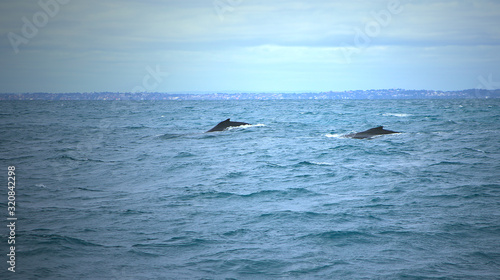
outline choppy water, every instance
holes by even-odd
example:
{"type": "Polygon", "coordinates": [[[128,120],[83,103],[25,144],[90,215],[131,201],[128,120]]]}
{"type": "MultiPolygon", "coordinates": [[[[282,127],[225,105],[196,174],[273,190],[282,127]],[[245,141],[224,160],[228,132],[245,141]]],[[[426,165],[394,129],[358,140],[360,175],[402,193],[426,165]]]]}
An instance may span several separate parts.
{"type": "MultiPolygon", "coordinates": [[[[117,102],[66,101],[54,102],[0,102],[0,159],[1,177],[7,186],[7,166],[16,166],[18,216],[16,273],[7,272],[7,228],[3,225],[0,258],[3,267],[0,276],[8,279],[500,279],[500,100],[481,100],[247,101],[117,102]],[[379,125],[402,133],[366,140],[343,138],[344,134],[365,130],[379,125]],[[202,133],[226,118],[255,125],[214,133],[202,133]]],[[[4,223],[7,216],[7,190],[3,187],[1,203],[4,223]]]]}

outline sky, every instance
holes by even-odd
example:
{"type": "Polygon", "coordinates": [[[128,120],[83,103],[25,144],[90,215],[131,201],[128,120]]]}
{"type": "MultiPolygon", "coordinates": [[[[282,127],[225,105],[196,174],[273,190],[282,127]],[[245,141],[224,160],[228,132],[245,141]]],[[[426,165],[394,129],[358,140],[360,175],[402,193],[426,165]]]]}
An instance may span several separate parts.
{"type": "Polygon", "coordinates": [[[53,92],[250,92],[312,92],[399,88],[407,89],[456,90],[478,88],[492,89],[500,87],[500,1],[496,0],[290,0],[86,0],[1,0],[0,8],[0,93],[53,92]]]}

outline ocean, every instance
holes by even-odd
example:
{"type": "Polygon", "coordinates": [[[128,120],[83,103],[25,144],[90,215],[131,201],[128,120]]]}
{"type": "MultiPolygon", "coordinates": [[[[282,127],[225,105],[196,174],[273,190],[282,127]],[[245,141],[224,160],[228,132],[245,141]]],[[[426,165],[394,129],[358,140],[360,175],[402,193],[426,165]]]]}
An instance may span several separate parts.
{"type": "Polygon", "coordinates": [[[0,193],[2,227],[0,243],[1,279],[486,279],[500,279],[500,99],[449,99],[445,100],[275,100],[187,101],[0,101],[0,176],[4,186],[0,193]],[[8,167],[15,166],[15,272],[9,271],[9,258],[8,167]],[[342,137],[347,134],[381,126],[401,133],[361,140],[342,137]],[[203,133],[227,118],[252,124],[221,132],[203,133]]]}

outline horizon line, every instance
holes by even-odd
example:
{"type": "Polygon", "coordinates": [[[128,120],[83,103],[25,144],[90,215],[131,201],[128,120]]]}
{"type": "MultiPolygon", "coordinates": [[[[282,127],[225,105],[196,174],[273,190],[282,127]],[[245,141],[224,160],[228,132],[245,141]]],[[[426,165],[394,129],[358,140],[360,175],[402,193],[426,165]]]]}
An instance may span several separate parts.
{"type": "Polygon", "coordinates": [[[500,88],[496,89],[474,88],[451,90],[429,89],[416,89],[394,88],[383,88],[377,89],[354,89],[338,91],[340,90],[315,91],[311,90],[289,91],[245,91],[235,90],[215,91],[209,90],[205,91],[201,90],[183,91],[145,91],[141,92],[119,91],[88,91],[80,92],[76,91],[68,92],[47,92],[43,91],[31,92],[0,92],[1,95],[5,95],[12,94],[10,95],[27,94],[103,94],[107,93],[124,94],[196,94],[281,94],[300,94],[309,93],[313,94],[326,93],[337,93],[358,92],[381,91],[392,91],[396,90],[401,91],[419,91],[444,92],[442,93],[451,92],[460,92],[473,90],[478,91],[495,91],[500,90],[500,88]]]}

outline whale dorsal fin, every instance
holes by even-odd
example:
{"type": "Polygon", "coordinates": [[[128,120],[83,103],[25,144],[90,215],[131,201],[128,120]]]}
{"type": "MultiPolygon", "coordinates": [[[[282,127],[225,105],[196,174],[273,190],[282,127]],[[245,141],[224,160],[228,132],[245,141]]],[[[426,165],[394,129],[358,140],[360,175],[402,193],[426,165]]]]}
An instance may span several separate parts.
{"type": "Polygon", "coordinates": [[[367,130],[364,132],[372,132],[379,131],[383,130],[383,126],[377,126],[379,127],[375,127],[367,130]]]}

